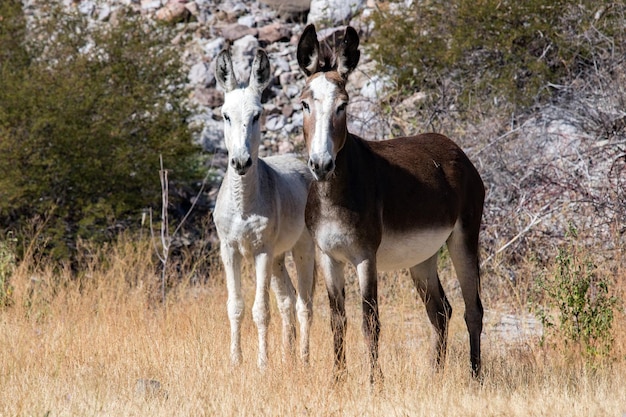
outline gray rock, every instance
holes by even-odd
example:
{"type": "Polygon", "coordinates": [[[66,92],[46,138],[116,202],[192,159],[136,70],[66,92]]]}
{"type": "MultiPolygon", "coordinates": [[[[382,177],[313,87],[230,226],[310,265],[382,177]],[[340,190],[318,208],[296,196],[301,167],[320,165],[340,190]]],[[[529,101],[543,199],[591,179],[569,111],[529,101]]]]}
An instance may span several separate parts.
{"type": "Polygon", "coordinates": [[[97,20],[103,22],[107,21],[110,19],[112,12],[112,8],[107,4],[103,4],[98,8],[97,13],[97,20]]]}
{"type": "Polygon", "coordinates": [[[189,72],[188,77],[190,85],[195,85],[208,86],[211,80],[211,75],[209,72],[209,65],[205,62],[198,62],[192,66],[189,72]]]}
{"type": "Polygon", "coordinates": [[[275,74],[277,75],[281,74],[286,74],[291,75],[291,68],[289,63],[288,60],[283,57],[277,56],[271,56],[270,59],[274,68],[275,74]]]}
{"type": "Polygon", "coordinates": [[[258,32],[257,29],[244,25],[238,23],[234,23],[226,26],[221,29],[221,36],[230,41],[235,41],[243,37],[250,36],[248,35],[256,36],[258,32]]]}
{"type": "Polygon", "coordinates": [[[302,127],[303,121],[303,117],[302,110],[301,112],[299,108],[297,112],[296,110],[291,116],[292,124],[296,127],[298,128],[302,127]]]}
{"type": "MultiPolygon", "coordinates": [[[[311,0],[310,9],[308,17],[308,23],[312,23],[320,25],[326,22],[330,22],[331,25],[343,24],[348,23],[353,16],[363,9],[365,2],[364,0],[311,0]]],[[[327,23],[323,26],[328,26],[328,23],[327,23]]]]}
{"type": "Polygon", "coordinates": [[[224,38],[220,37],[208,41],[210,42],[205,43],[203,49],[207,54],[211,58],[215,58],[224,47],[226,42],[224,38]]]}
{"type": "Polygon", "coordinates": [[[256,21],[255,16],[251,15],[245,15],[238,18],[237,22],[239,25],[243,25],[252,28],[256,26],[256,21]]]}
{"type": "Polygon", "coordinates": [[[198,86],[193,90],[191,98],[194,102],[202,106],[210,108],[214,108],[219,107],[223,104],[224,100],[224,93],[214,88],[209,88],[198,86]]]}
{"type": "Polygon", "coordinates": [[[137,379],[135,386],[135,395],[147,399],[153,399],[157,398],[166,399],[168,398],[168,391],[163,389],[162,384],[158,380],[150,379],[137,379]]]}
{"type": "Polygon", "coordinates": [[[259,41],[265,42],[269,44],[281,41],[285,42],[290,40],[291,35],[291,30],[285,25],[277,22],[269,25],[264,26],[258,29],[258,35],[259,41]]]}
{"type": "Polygon", "coordinates": [[[265,124],[265,128],[270,131],[277,131],[283,129],[286,123],[286,117],[281,114],[272,114],[267,116],[265,124]]]}
{"type": "Polygon", "coordinates": [[[223,131],[223,122],[209,118],[204,120],[202,133],[198,139],[197,144],[201,146],[203,150],[210,153],[219,152],[226,152],[226,150],[223,139],[224,132],[223,131]]]}
{"type": "Polygon", "coordinates": [[[191,14],[185,3],[178,0],[169,0],[165,6],[161,8],[156,12],[155,17],[159,20],[167,22],[178,22],[184,20],[191,14]]]}
{"type": "Polygon", "coordinates": [[[145,11],[153,11],[161,7],[162,5],[161,1],[159,0],[141,0],[141,9],[145,11]]]}
{"type": "Polygon", "coordinates": [[[83,1],[79,3],[78,8],[78,9],[80,13],[88,16],[92,16],[95,12],[96,6],[94,1],[89,0],[87,1],[83,1]]]}
{"type": "Polygon", "coordinates": [[[280,13],[297,13],[304,12],[309,10],[311,1],[309,0],[262,0],[260,2],[268,5],[280,13]]]}

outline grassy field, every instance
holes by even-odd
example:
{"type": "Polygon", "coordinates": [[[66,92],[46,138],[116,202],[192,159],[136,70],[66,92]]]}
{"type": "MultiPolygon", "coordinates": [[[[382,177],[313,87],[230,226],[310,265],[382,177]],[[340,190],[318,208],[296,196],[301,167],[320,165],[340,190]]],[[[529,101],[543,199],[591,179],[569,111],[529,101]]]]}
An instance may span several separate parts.
{"type": "Polygon", "coordinates": [[[504,313],[528,314],[506,298],[488,305],[483,336],[484,379],[480,384],[469,377],[467,333],[462,318],[463,306],[449,272],[441,275],[454,307],[446,369],[435,374],[430,364],[431,330],[422,304],[417,302],[407,276],[402,273],[383,277],[380,290],[382,330],[381,365],[386,378],[380,391],[369,388],[364,342],[360,330],[360,309],[355,282],[348,282],[348,329],[347,352],[349,377],[341,387],[331,384],[332,350],[326,293],[318,279],[312,333],[310,367],[281,360],[279,316],[273,302],[270,335],[270,366],[263,374],[256,367],[256,329],[250,316],[253,283],[249,275],[244,282],[247,312],[242,337],[244,364],[233,369],[228,361],[229,327],[226,312],[226,289],[219,271],[214,272],[206,285],[178,284],[170,290],[165,308],[159,303],[150,245],[138,245],[125,241],[92,258],[80,275],[32,261],[17,266],[12,278],[12,305],[0,312],[0,416],[436,416],[622,416],[626,414],[626,339],[623,314],[619,312],[614,328],[615,360],[607,365],[590,369],[577,354],[540,346],[536,334],[522,326],[514,339],[499,330],[504,313]]]}

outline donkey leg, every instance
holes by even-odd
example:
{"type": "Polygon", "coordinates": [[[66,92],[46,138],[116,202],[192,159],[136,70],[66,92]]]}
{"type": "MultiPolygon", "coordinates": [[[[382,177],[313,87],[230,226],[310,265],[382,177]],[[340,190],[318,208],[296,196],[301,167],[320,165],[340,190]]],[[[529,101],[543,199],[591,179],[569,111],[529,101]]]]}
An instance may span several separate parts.
{"type": "Polygon", "coordinates": [[[445,294],[440,282],[437,271],[437,265],[438,253],[435,253],[432,257],[422,263],[410,268],[410,273],[419,294],[425,305],[428,316],[436,332],[437,337],[435,344],[435,363],[437,371],[442,368],[445,361],[447,342],[448,323],[452,313],[452,308],[445,294]]]}
{"type": "Polygon", "coordinates": [[[309,335],[313,312],[313,296],[315,280],[315,245],[308,231],[304,229],[303,234],[292,250],[292,254],[296,267],[298,278],[298,291],[296,307],[300,326],[300,353],[303,363],[308,364],[309,360],[309,335]]]}
{"type": "Polygon", "coordinates": [[[333,333],[334,355],[334,372],[335,380],[339,382],[344,380],[346,371],[345,340],[346,328],[347,322],[345,308],[345,291],[344,264],[335,260],[324,253],[320,253],[319,262],[324,277],[329,299],[331,314],[331,328],[333,333]]]}
{"type": "Polygon", "coordinates": [[[269,289],[271,278],[271,271],[272,255],[267,252],[262,252],[255,255],[254,259],[256,275],[256,288],[255,299],[252,311],[253,319],[257,326],[259,343],[258,360],[258,364],[259,368],[264,369],[267,365],[267,332],[269,321],[269,289]]]}
{"type": "Polygon", "coordinates": [[[231,342],[230,349],[231,363],[237,365],[241,363],[242,359],[242,353],[240,344],[241,334],[241,324],[244,312],[244,302],[241,290],[241,268],[242,256],[236,249],[229,245],[222,243],[220,246],[220,251],[225,270],[228,297],[227,304],[227,309],[231,330],[231,342]]]}
{"type": "Polygon", "coordinates": [[[363,314],[362,329],[369,350],[370,372],[370,383],[380,382],[382,379],[382,372],[378,360],[378,353],[380,330],[380,324],[377,293],[377,282],[378,284],[375,254],[371,257],[358,262],[356,266],[359,282],[362,299],[362,310],[363,314]]]}
{"type": "Polygon", "coordinates": [[[480,281],[478,257],[478,233],[464,233],[464,231],[455,229],[453,233],[448,239],[447,244],[454,267],[460,284],[465,305],[465,319],[469,334],[470,344],[470,357],[472,373],[474,377],[479,377],[481,368],[481,340],[483,313],[483,308],[480,296],[480,281]]]}
{"type": "Polygon", "coordinates": [[[296,334],[294,304],[295,306],[295,290],[286,269],[284,261],[286,255],[282,254],[273,260],[271,287],[276,297],[279,311],[282,318],[283,328],[282,332],[283,342],[283,360],[294,357],[294,342],[296,334]]]}

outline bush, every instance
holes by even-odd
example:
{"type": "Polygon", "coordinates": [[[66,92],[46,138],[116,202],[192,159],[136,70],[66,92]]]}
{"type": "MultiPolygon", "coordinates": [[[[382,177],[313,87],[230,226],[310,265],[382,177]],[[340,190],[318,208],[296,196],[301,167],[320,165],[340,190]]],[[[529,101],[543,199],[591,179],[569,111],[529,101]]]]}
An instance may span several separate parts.
{"type": "Polygon", "coordinates": [[[0,6],[0,152],[0,223],[5,230],[19,231],[33,218],[43,219],[44,229],[41,235],[49,244],[49,248],[59,259],[71,256],[77,238],[103,241],[109,239],[119,227],[139,218],[141,208],[160,204],[159,155],[163,156],[165,166],[173,171],[172,178],[182,181],[203,176],[197,174],[196,150],[192,145],[188,122],[189,113],[184,106],[184,75],[178,50],[169,43],[171,35],[165,27],[154,26],[128,11],[120,16],[117,24],[95,25],[79,14],[70,14],[54,7],[46,10],[45,16],[26,25],[19,1],[12,0],[0,6]]]}
{"type": "Polygon", "coordinates": [[[437,86],[445,80],[451,80],[461,93],[465,106],[477,101],[505,101],[517,106],[526,106],[551,95],[549,86],[567,82],[594,68],[598,61],[625,55],[626,36],[623,22],[625,7],[608,0],[584,0],[574,2],[570,0],[530,0],[521,2],[508,0],[413,1],[407,9],[403,2],[393,1],[380,7],[371,17],[374,27],[370,41],[372,55],[379,65],[379,70],[391,76],[403,92],[438,90],[437,86]]]}
{"type": "Polygon", "coordinates": [[[535,279],[535,299],[544,301],[543,305],[537,304],[532,308],[544,327],[544,340],[561,340],[568,346],[577,347],[590,364],[611,356],[613,344],[612,329],[615,309],[619,306],[619,299],[610,293],[611,281],[608,277],[600,275],[596,266],[588,256],[582,255],[576,243],[577,233],[573,227],[569,233],[570,243],[558,249],[558,253],[551,271],[535,279]]]}

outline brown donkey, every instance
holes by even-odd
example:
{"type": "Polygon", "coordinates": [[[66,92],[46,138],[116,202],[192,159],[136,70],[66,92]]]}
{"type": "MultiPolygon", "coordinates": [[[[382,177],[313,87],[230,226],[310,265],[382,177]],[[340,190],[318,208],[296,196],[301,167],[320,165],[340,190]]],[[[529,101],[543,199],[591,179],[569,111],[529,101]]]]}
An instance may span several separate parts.
{"type": "Polygon", "coordinates": [[[362,298],[363,319],[362,328],[369,350],[371,383],[382,377],[378,361],[378,345],[380,328],[377,291],[377,271],[408,268],[437,334],[436,356],[437,368],[443,366],[446,351],[447,327],[452,310],[441,285],[437,271],[437,255],[440,248],[446,243],[459,280],[465,304],[465,317],[470,339],[470,358],[473,375],[478,376],[481,365],[480,342],[483,312],[479,291],[478,241],[485,191],[480,175],[463,151],[446,136],[430,133],[375,142],[367,141],[348,132],[346,108],[349,101],[345,86],[348,76],[359,61],[359,36],[352,27],[347,27],[343,40],[334,53],[320,46],[314,25],[308,25],[299,39],[297,56],[300,67],[307,76],[306,85],[301,95],[304,116],[303,131],[309,157],[308,164],[315,180],[310,187],[305,214],[306,224],[320,250],[320,267],[324,274],[331,310],[331,325],[334,336],[335,374],[339,379],[346,373],[344,340],[346,329],[344,282],[344,263],[350,262],[356,267],[362,298]]]}

